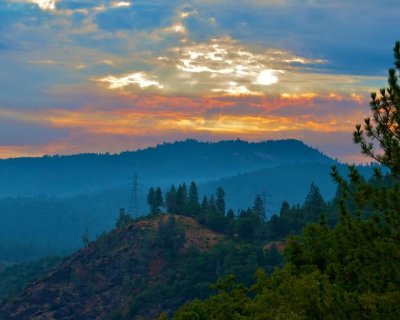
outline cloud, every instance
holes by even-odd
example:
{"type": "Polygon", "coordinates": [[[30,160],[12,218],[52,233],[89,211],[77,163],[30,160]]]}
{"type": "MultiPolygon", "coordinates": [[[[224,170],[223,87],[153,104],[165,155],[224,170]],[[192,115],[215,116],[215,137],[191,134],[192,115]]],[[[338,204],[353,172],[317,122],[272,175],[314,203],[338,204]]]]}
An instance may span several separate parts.
{"type": "MultiPolygon", "coordinates": [[[[256,139],[289,137],[305,139],[319,146],[328,145],[340,155],[340,147],[334,133],[351,133],[354,123],[359,122],[368,111],[368,92],[386,85],[386,69],[392,62],[391,51],[396,34],[400,9],[393,0],[389,0],[387,11],[377,2],[366,2],[361,6],[355,2],[341,0],[333,2],[286,0],[234,2],[227,0],[155,1],[77,0],[0,0],[0,52],[2,63],[0,74],[1,95],[0,106],[8,110],[14,110],[19,117],[6,119],[23,123],[18,128],[26,127],[26,146],[21,134],[14,152],[62,152],[115,150],[192,136],[208,139],[231,138],[256,139]],[[48,133],[49,140],[42,139],[48,133]]],[[[15,133],[10,126],[4,126],[4,135],[15,133]]],[[[6,153],[13,149],[8,145],[6,153]]]]}
{"type": "Polygon", "coordinates": [[[142,89],[148,88],[150,87],[154,87],[162,89],[164,87],[157,81],[149,79],[149,76],[143,72],[139,72],[119,77],[109,76],[98,79],[94,79],[97,81],[109,83],[109,89],[115,89],[120,88],[134,84],[137,85],[142,89]]]}
{"type": "Polygon", "coordinates": [[[31,3],[37,5],[40,9],[52,11],[56,9],[56,4],[58,0],[12,0],[15,2],[20,2],[31,3]]]}
{"type": "Polygon", "coordinates": [[[132,5],[132,3],[127,1],[115,1],[111,3],[111,6],[114,7],[128,7],[132,5]]]}
{"type": "MultiPolygon", "coordinates": [[[[163,93],[172,95],[181,94],[193,96],[222,95],[238,96],[249,95],[279,96],[283,94],[290,95],[312,92],[328,94],[334,92],[349,94],[353,93],[357,94],[361,91],[368,91],[384,81],[384,77],[358,76],[323,73],[327,61],[296,55],[292,52],[279,49],[248,45],[228,37],[211,39],[205,42],[183,42],[159,52],[161,54],[157,57],[146,52],[146,57],[135,57],[130,63],[127,59],[123,65],[119,65],[118,69],[132,70],[128,73],[121,75],[117,73],[105,75],[95,78],[111,83],[113,88],[127,87],[128,84],[139,83],[135,69],[141,66],[133,63],[139,59],[147,71],[155,77],[150,77],[152,86],[162,89],[163,93]]],[[[131,85],[132,92],[136,92],[135,87],[131,85]]]]}
{"type": "Polygon", "coordinates": [[[31,2],[38,5],[41,9],[46,10],[55,10],[57,0],[30,0],[30,2],[31,2]]]}

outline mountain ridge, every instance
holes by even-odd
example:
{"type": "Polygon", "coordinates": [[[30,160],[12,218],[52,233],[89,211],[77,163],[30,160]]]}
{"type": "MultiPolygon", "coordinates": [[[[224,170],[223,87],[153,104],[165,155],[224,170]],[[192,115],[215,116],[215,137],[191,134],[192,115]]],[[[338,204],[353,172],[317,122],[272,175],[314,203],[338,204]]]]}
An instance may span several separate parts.
{"type": "Polygon", "coordinates": [[[105,189],[123,184],[128,184],[134,174],[139,174],[145,186],[157,184],[162,186],[183,181],[190,181],[205,182],[213,179],[226,177],[267,167],[271,167],[287,163],[308,162],[338,163],[315,149],[308,146],[299,140],[289,139],[285,140],[269,140],[261,142],[250,142],[239,140],[229,140],[217,142],[202,142],[195,140],[188,140],[161,144],[154,147],[133,151],[127,151],[116,154],[81,154],[66,156],[46,156],[39,158],[20,158],[0,160],[0,181],[7,181],[7,185],[0,184],[0,197],[11,196],[32,196],[43,194],[60,196],[66,196],[105,189]]]}

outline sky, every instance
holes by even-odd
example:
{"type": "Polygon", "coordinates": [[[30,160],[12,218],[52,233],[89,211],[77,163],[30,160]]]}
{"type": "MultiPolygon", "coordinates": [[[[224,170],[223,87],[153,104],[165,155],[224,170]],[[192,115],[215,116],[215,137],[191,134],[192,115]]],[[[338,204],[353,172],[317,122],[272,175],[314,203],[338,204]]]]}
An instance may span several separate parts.
{"type": "Polygon", "coordinates": [[[369,162],[352,143],[352,129],[368,115],[370,93],[386,85],[387,69],[393,65],[392,51],[395,41],[399,40],[398,23],[400,8],[397,0],[374,1],[370,0],[333,1],[313,0],[250,0],[244,1],[222,0],[128,0],[124,1],[94,0],[0,0],[0,158],[90,152],[115,152],[138,149],[164,142],[193,138],[205,141],[240,139],[252,141],[293,138],[299,139],[333,157],[348,162],[369,162]]]}

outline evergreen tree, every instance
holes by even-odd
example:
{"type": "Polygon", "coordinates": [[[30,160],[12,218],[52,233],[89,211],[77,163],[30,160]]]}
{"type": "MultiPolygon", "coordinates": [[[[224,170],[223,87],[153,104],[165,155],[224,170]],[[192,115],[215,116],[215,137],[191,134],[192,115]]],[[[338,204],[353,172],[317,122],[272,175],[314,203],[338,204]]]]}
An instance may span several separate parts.
{"type": "Polygon", "coordinates": [[[149,190],[147,197],[147,202],[150,208],[150,213],[153,214],[155,209],[154,205],[155,203],[155,191],[153,187],[152,186],[149,190]]]}
{"type": "Polygon", "coordinates": [[[222,232],[225,231],[227,221],[225,216],[221,213],[217,207],[216,201],[214,196],[212,195],[211,195],[208,202],[208,206],[207,211],[205,215],[205,225],[211,229],[218,232],[222,232]]]}
{"type": "Polygon", "coordinates": [[[259,216],[251,209],[247,209],[240,212],[235,224],[236,229],[239,239],[250,242],[256,241],[260,241],[261,224],[259,216]]]}
{"type": "Polygon", "coordinates": [[[208,212],[209,214],[213,214],[213,215],[217,214],[218,210],[216,204],[215,198],[214,195],[211,195],[208,201],[208,212]]]}
{"type": "Polygon", "coordinates": [[[228,236],[232,236],[234,235],[235,227],[235,215],[233,210],[231,209],[229,209],[226,216],[227,220],[226,233],[228,236]]]}
{"type": "Polygon", "coordinates": [[[189,188],[188,201],[188,212],[193,216],[198,216],[200,212],[200,206],[198,196],[198,190],[196,185],[195,182],[192,181],[189,188]]]}
{"type": "Polygon", "coordinates": [[[227,219],[230,221],[234,221],[235,217],[234,212],[232,209],[229,209],[227,213],[227,219]]]}
{"type": "Polygon", "coordinates": [[[186,184],[184,183],[181,185],[179,185],[176,196],[177,214],[183,215],[186,214],[187,206],[187,191],[186,184]]]}
{"type": "Polygon", "coordinates": [[[161,209],[164,205],[163,197],[162,192],[160,187],[156,187],[158,188],[155,191],[154,198],[154,202],[155,212],[153,213],[157,214],[161,213],[161,209]]]}
{"type": "Polygon", "coordinates": [[[309,191],[304,202],[303,207],[305,211],[305,222],[315,222],[319,220],[320,216],[324,211],[326,208],[326,204],[322,196],[318,187],[313,183],[312,183],[310,187],[309,191]]]}
{"type": "Polygon", "coordinates": [[[163,199],[162,192],[160,187],[157,187],[155,191],[153,187],[151,187],[148,194],[147,201],[150,207],[150,211],[153,215],[161,213],[161,206],[162,208],[164,204],[163,199]]]}
{"type": "Polygon", "coordinates": [[[202,215],[206,214],[208,210],[209,207],[208,202],[207,196],[204,196],[201,203],[201,211],[202,215]]]}
{"type": "Polygon", "coordinates": [[[217,212],[223,215],[225,215],[225,193],[222,187],[218,187],[216,193],[216,203],[215,201],[217,212]]]}
{"type": "Polygon", "coordinates": [[[253,204],[253,209],[254,213],[258,216],[261,222],[264,222],[265,220],[265,211],[264,202],[261,195],[259,194],[257,194],[253,204]]]}
{"type": "Polygon", "coordinates": [[[372,112],[372,117],[365,117],[363,130],[361,124],[357,124],[353,137],[354,142],[361,146],[361,151],[383,165],[389,168],[392,175],[400,179],[400,86],[398,80],[398,75],[400,71],[400,41],[395,44],[394,50],[395,68],[389,69],[388,80],[388,87],[380,89],[379,95],[375,91],[371,95],[371,100],[370,104],[372,112]],[[374,142],[378,142],[382,152],[374,150],[374,142]]]}
{"type": "Polygon", "coordinates": [[[166,203],[166,207],[167,213],[173,214],[177,213],[177,206],[176,197],[177,197],[176,193],[176,189],[174,185],[172,185],[170,189],[166,194],[165,199],[166,203]]]}
{"type": "Polygon", "coordinates": [[[290,206],[288,202],[287,201],[283,201],[281,206],[280,213],[281,216],[287,214],[289,212],[290,208],[290,206]]]}

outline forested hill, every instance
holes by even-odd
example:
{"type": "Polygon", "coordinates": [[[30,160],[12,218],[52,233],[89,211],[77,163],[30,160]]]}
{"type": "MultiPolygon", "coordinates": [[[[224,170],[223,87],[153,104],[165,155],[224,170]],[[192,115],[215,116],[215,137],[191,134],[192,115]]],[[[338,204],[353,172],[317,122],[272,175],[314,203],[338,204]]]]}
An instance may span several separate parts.
{"type": "MultiPolygon", "coordinates": [[[[55,269],[41,280],[33,283],[14,297],[0,303],[0,319],[121,319],[122,314],[126,314],[126,319],[153,319],[162,311],[175,308],[184,302],[195,297],[205,297],[210,293],[209,284],[217,279],[219,273],[223,274],[231,272],[221,263],[218,273],[215,272],[218,259],[229,256],[230,261],[229,267],[238,266],[240,262],[233,263],[231,259],[238,255],[240,250],[233,247],[218,250],[218,244],[225,239],[223,235],[214,232],[197,223],[194,219],[182,216],[163,216],[141,220],[120,229],[115,229],[66,259],[55,269]]],[[[259,265],[255,261],[254,265],[246,265],[247,269],[242,273],[251,275],[259,265]]],[[[246,254],[250,251],[246,248],[246,254]]]]}
{"type": "Polygon", "coordinates": [[[239,140],[212,143],[193,140],[180,141],[182,142],[165,143],[158,146],[136,151],[127,151],[117,154],[82,154],[67,156],[48,156],[37,158],[20,158],[0,160],[0,197],[9,196],[31,196],[40,194],[59,195],[71,195],[84,192],[101,190],[110,187],[126,185],[135,173],[139,174],[144,185],[158,184],[163,185],[194,180],[200,183],[264,168],[296,163],[321,163],[330,164],[336,162],[317,150],[306,145],[302,142],[297,140],[281,140],[252,143],[239,140]]]}

